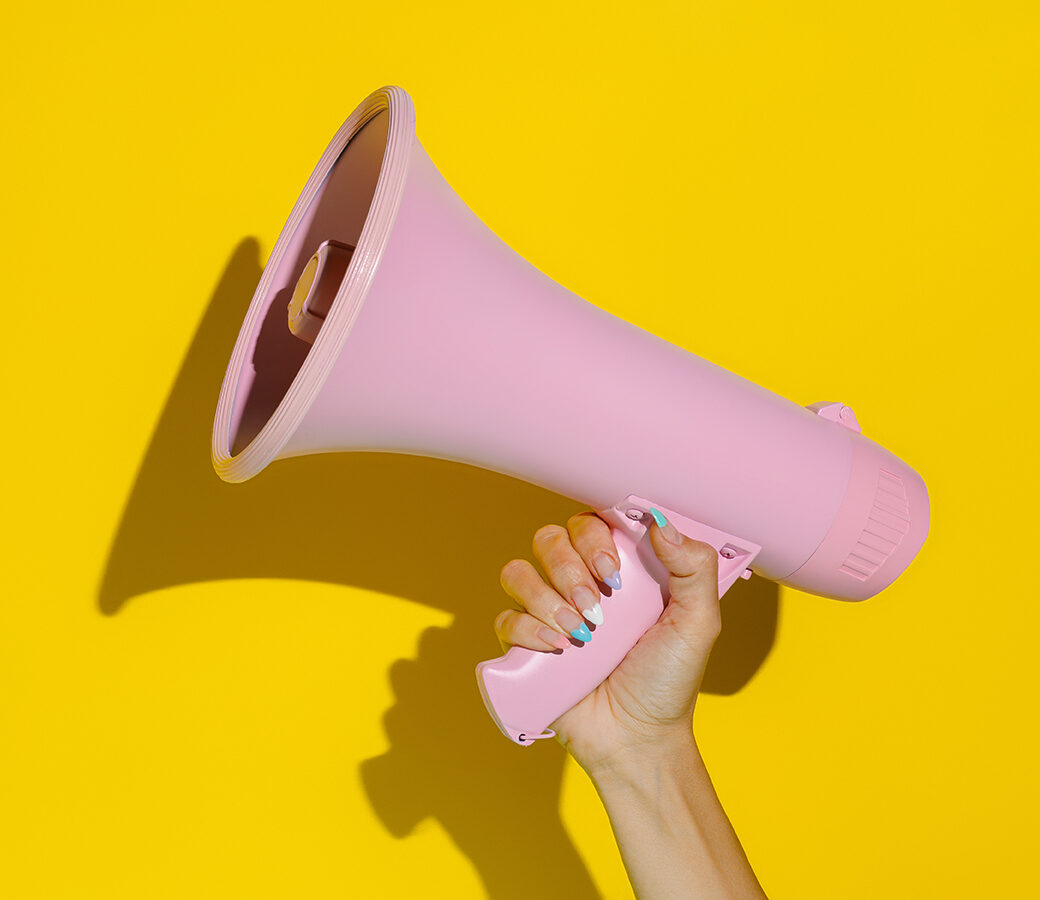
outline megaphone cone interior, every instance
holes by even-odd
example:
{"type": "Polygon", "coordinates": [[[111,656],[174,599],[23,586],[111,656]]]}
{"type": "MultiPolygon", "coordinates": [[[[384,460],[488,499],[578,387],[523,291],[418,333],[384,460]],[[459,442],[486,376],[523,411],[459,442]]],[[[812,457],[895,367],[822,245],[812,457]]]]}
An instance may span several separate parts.
{"type": "Polygon", "coordinates": [[[414,134],[414,110],[409,96],[400,88],[386,88],[372,94],[353,112],[334,137],[305,186],[266,265],[235,346],[218,403],[213,440],[213,461],[218,474],[227,481],[243,481],[258,473],[277,456],[305,414],[336,361],[364,299],[392,228],[404,186],[414,134]]]}

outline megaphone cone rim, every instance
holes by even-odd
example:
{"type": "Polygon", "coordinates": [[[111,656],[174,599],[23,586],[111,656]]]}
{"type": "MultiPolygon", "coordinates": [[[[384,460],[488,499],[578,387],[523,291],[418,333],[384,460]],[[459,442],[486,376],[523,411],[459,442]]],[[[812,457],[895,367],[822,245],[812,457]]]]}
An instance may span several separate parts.
{"type": "Polygon", "coordinates": [[[211,455],[215,471],[226,482],[241,482],[253,477],[274,460],[300,424],[323,385],[344,346],[378,268],[392,230],[403,193],[415,131],[414,107],[408,94],[401,87],[387,86],[373,92],[351,113],[330,142],[303,189],[275,245],[253,297],[237,339],[219,395],[214,424],[211,455]],[[342,152],[363,126],[383,110],[389,115],[386,149],[370,208],[355,251],[331,309],[301,367],[270,418],[248,444],[236,454],[232,453],[232,426],[241,373],[254,335],[268,310],[271,283],[301,221],[342,152]]]}

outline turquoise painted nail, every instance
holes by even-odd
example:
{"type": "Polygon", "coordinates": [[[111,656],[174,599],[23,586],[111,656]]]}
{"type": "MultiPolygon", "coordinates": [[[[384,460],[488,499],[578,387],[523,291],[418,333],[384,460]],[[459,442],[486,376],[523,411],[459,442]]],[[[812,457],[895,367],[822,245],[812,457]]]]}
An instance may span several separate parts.
{"type": "Polygon", "coordinates": [[[577,640],[583,643],[590,641],[592,636],[586,624],[583,623],[580,627],[570,632],[571,636],[577,640]]]}
{"type": "Polygon", "coordinates": [[[651,515],[653,516],[654,520],[658,527],[663,528],[667,523],[667,519],[660,511],[655,508],[651,507],[651,515]]]}

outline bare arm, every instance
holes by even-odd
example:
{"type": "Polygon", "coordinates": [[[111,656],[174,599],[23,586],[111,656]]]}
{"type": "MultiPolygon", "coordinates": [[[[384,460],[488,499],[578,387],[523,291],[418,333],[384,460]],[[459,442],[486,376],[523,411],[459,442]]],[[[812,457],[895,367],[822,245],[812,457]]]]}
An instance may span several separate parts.
{"type": "Polygon", "coordinates": [[[670,900],[674,898],[765,898],[764,894],[716,794],[691,732],[688,737],[660,747],[661,752],[636,759],[617,760],[611,767],[590,774],[607,811],[626,870],[637,897],[647,900],[670,900]]]}

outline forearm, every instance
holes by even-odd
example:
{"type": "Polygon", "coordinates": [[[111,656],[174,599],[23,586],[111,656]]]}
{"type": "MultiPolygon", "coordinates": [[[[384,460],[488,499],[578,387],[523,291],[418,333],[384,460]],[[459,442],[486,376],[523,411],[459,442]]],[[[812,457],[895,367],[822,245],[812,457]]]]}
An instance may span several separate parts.
{"type": "Polygon", "coordinates": [[[590,774],[606,808],[633,889],[640,900],[670,900],[674,898],[717,898],[726,900],[765,897],[735,833],[721,805],[691,734],[688,741],[682,738],[661,751],[619,761],[590,774]]]}

